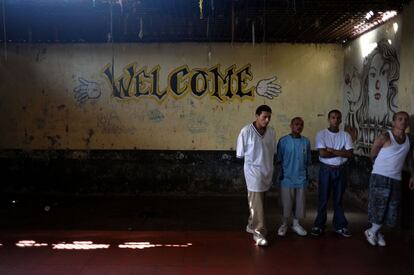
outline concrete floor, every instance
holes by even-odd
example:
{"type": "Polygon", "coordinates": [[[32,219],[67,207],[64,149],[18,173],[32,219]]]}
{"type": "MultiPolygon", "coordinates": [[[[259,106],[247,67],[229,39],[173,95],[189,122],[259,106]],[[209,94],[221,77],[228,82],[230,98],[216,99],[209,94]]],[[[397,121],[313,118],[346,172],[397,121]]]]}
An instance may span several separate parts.
{"type": "MultiPolygon", "coordinates": [[[[1,197],[0,217],[0,274],[354,274],[414,274],[414,263],[411,259],[414,247],[414,236],[410,232],[398,230],[384,232],[389,245],[384,248],[372,247],[367,243],[362,233],[367,225],[365,211],[357,208],[351,199],[346,201],[345,207],[351,230],[355,234],[350,238],[344,238],[336,235],[330,226],[322,237],[300,237],[291,232],[284,238],[276,236],[276,230],[279,225],[280,215],[279,199],[276,195],[267,198],[267,212],[270,246],[265,248],[255,247],[250,234],[244,232],[247,215],[247,204],[245,196],[183,197],[162,196],[152,197],[44,197],[40,198],[26,197],[1,197]]],[[[308,217],[302,224],[309,230],[315,216],[316,198],[314,192],[308,195],[308,217]]]]}

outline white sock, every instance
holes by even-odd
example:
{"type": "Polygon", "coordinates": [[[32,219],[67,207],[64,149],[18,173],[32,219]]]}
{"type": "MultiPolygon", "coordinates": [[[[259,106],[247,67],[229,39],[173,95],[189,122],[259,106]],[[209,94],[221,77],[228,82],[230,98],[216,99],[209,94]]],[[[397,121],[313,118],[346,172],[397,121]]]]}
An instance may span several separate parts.
{"type": "Polygon", "coordinates": [[[295,218],[293,220],[293,224],[292,222],[293,226],[300,225],[299,222],[299,220],[295,218]]]}
{"type": "Polygon", "coordinates": [[[380,224],[372,223],[372,225],[370,229],[369,229],[373,234],[377,234],[377,233],[380,229],[382,226],[382,224],[380,224]]]}

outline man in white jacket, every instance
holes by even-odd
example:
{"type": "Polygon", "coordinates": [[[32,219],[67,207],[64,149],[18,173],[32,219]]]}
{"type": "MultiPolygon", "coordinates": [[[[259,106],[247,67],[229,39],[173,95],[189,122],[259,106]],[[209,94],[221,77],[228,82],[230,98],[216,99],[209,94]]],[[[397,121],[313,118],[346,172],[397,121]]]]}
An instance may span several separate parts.
{"type": "Polygon", "coordinates": [[[236,154],[238,158],[244,158],[244,174],[246,182],[248,194],[248,202],[250,213],[246,230],[249,233],[253,234],[253,238],[257,246],[265,246],[269,244],[266,238],[267,230],[264,215],[264,207],[265,193],[271,188],[274,164],[274,156],[276,152],[276,135],[275,131],[272,127],[268,127],[271,117],[272,111],[270,107],[266,105],[260,105],[256,111],[256,120],[250,124],[243,127],[238,137],[236,154]]]}

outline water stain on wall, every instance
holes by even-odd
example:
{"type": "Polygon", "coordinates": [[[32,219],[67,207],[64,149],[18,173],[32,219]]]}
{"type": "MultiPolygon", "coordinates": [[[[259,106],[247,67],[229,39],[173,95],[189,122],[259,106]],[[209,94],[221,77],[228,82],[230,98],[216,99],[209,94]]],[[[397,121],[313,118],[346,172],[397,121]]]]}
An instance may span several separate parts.
{"type": "Polygon", "coordinates": [[[158,123],[164,120],[165,117],[164,116],[162,112],[161,113],[158,109],[154,109],[149,111],[148,116],[150,120],[156,123],[158,123]]]}
{"type": "Polygon", "coordinates": [[[50,147],[52,148],[59,147],[60,145],[60,138],[62,138],[58,135],[51,136],[49,135],[47,136],[46,137],[50,143],[50,147]]]}
{"type": "Polygon", "coordinates": [[[289,124],[290,126],[290,120],[292,119],[288,118],[285,114],[277,114],[276,116],[277,122],[285,124],[289,124]]]}
{"type": "Polygon", "coordinates": [[[45,48],[41,48],[43,49],[38,49],[35,60],[37,61],[35,62],[40,62],[46,59],[46,57],[47,49],[45,48]]]}
{"type": "Polygon", "coordinates": [[[223,146],[228,143],[229,139],[228,137],[229,135],[228,131],[229,127],[221,121],[219,121],[215,126],[215,130],[216,142],[221,146],[223,146]]]}
{"type": "Polygon", "coordinates": [[[207,132],[208,126],[209,125],[204,116],[192,113],[187,120],[187,128],[190,132],[194,134],[198,134],[207,132]]]}
{"type": "Polygon", "coordinates": [[[134,126],[126,127],[122,122],[122,121],[116,112],[112,112],[109,114],[104,114],[98,115],[97,120],[97,126],[101,131],[102,133],[113,134],[127,133],[128,134],[134,133],[136,129],[134,126]]]}
{"type": "Polygon", "coordinates": [[[26,128],[24,131],[24,138],[23,143],[25,144],[29,144],[34,140],[34,136],[33,135],[29,135],[28,131],[26,128]]]}
{"type": "Polygon", "coordinates": [[[44,129],[45,127],[46,122],[45,120],[41,118],[37,118],[36,121],[36,127],[39,129],[44,129]]]}
{"type": "Polygon", "coordinates": [[[94,133],[93,129],[89,129],[88,133],[86,138],[84,138],[85,144],[87,147],[88,147],[91,142],[92,137],[94,134],[94,133]]]}

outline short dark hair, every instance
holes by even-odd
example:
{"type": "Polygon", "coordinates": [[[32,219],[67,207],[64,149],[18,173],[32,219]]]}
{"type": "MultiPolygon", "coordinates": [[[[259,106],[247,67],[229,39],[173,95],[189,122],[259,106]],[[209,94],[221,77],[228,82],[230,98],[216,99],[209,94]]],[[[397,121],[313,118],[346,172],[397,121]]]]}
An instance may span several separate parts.
{"type": "Polygon", "coordinates": [[[339,109],[334,109],[330,111],[329,110],[328,117],[329,119],[331,115],[331,114],[335,113],[340,115],[341,117],[342,115],[341,111],[337,110],[339,109]]]}
{"type": "Polygon", "coordinates": [[[303,118],[298,116],[291,119],[291,123],[292,125],[294,121],[297,120],[301,120],[303,122],[305,121],[302,119],[303,118]]]}
{"type": "Polygon", "coordinates": [[[405,116],[409,119],[410,117],[408,113],[404,111],[400,111],[395,113],[394,112],[392,119],[392,121],[395,121],[396,117],[401,114],[407,115],[405,116]]]}
{"type": "Polygon", "coordinates": [[[256,115],[261,116],[259,115],[263,112],[267,112],[272,113],[272,112],[271,108],[267,105],[263,105],[259,106],[256,110],[256,115]]]}

